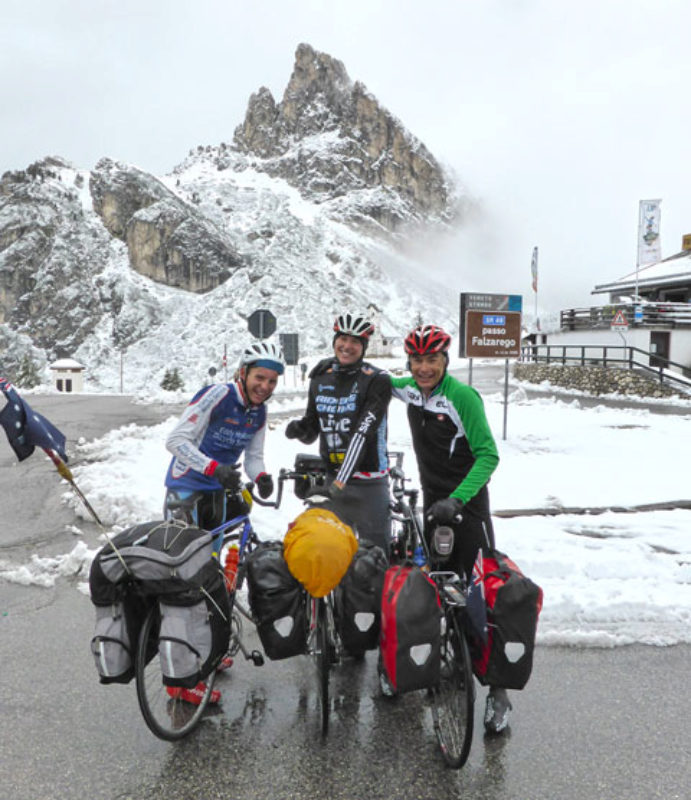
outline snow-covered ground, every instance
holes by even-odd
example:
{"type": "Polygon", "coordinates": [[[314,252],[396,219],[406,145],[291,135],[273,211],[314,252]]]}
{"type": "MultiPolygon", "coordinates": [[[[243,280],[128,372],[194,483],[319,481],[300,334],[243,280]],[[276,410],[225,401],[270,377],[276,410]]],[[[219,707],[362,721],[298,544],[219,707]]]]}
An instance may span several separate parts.
{"type": "MultiPolygon", "coordinates": [[[[495,518],[496,542],[544,589],[545,597],[539,628],[540,643],[614,647],[634,642],[662,645],[691,641],[691,510],[672,510],[628,513],[573,514],[495,518]]],[[[578,399],[528,399],[523,389],[513,386],[508,409],[506,439],[502,439],[504,410],[502,393],[485,395],[486,409],[500,449],[501,462],[490,484],[493,510],[530,508],[626,506],[688,498],[688,440],[691,413],[661,415],[638,409],[582,408],[578,399]]],[[[111,432],[100,440],[75,446],[87,463],[75,469],[75,480],[109,528],[115,531],[141,520],[160,517],[165,471],[169,457],[163,445],[175,416],[150,429],[130,425],[111,432]]],[[[72,552],[61,558],[37,558],[19,567],[0,562],[0,579],[50,586],[62,574],[73,574],[79,561],[90,561],[96,550],[80,540],[72,552]]],[[[280,538],[302,507],[288,487],[280,510],[255,507],[252,515],[261,539],[280,538]]],[[[266,453],[267,468],[276,475],[281,467],[291,467],[296,451],[316,451],[284,438],[286,418],[270,422],[266,453]]],[[[403,403],[391,402],[389,449],[405,451],[404,467],[414,480],[416,474],[403,403]]],[[[284,393],[271,402],[271,412],[300,412],[305,399],[284,393]]],[[[70,493],[64,495],[82,517],[88,516],[70,493]]]]}

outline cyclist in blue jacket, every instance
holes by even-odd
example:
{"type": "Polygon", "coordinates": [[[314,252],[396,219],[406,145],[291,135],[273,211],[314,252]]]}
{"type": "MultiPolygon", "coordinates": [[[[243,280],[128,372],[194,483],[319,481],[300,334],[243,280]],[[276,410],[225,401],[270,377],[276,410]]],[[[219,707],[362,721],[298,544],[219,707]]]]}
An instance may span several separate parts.
{"type": "Polygon", "coordinates": [[[235,379],[231,382],[207,386],[196,394],[167,438],[166,447],[173,455],[165,479],[166,491],[165,516],[171,516],[169,505],[170,500],[192,500],[191,521],[203,529],[213,529],[242,511],[236,507],[230,509],[226,493],[239,489],[242,482],[239,460],[244,453],[244,469],[249,478],[255,482],[259,495],[264,499],[273,493],[273,479],[266,471],[264,460],[264,443],[267,414],[265,403],[271,397],[279,377],[284,371],[284,359],[280,348],[272,342],[260,341],[248,346],[242,353],[235,379]]]}

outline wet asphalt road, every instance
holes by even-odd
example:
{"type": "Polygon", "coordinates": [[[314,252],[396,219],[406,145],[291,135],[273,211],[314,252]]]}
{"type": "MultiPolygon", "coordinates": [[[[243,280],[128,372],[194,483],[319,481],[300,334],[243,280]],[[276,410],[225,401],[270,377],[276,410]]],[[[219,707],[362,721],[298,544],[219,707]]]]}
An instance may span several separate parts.
{"type": "MultiPolygon", "coordinates": [[[[476,732],[469,762],[459,773],[445,768],[438,753],[424,695],[418,692],[391,702],[378,696],[374,652],[362,663],[344,662],[334,676],[335,701],[329,738],[321,741],[313,676],[307,660],[300,657],[258,668],[240,662],[218,682],[224,696],[221,711],[208,717],[198,731],[180,745],[161,742],[148,731],[139,713],[134,686],[99,686],[88,646],[93,627],[93,608],[78,587],[85,576],[75,576],[47,589],[0,582],[0,662],[3,674],[0,698],[0,796],[20,800],[89,798],[94,800],[244,798],[260,800],[343,798],[468,798],[500,800],[666,799],[691,798],[691,698],[688,671],[691,647],[591,649],[537,648],[533,678],[523,692],[513,692],[514,715],[510,734],[493,740],[483,737],[480,717],[486,691],[478,686],[476,732]]],[[[4,446],[0,450],[0,487],[3,525],[0,534],[0,559],[19,559],[29,552],[67,552],[75,543],[63,527],[72,520],[59,501],[62,490],[47,477],[49,466],[37,455],[18,466],[4,446]]],[[[31,404],[48,415],[70,438],[95,436],[129,421],[154,424],[169,416],[172,409],[136,406],[121,398],[35,398],[31,404]]],[[[89,547],[96,547],[96,529],[84,533],[89,547]]]]}
{"type": "MultiPolygon", "coordinates": [[[[299,657],[257,668],[243,661],[218,680],[223,693],[222,710],[210,717],[182,744],[163,743],[150,734],[139,713],[134,686],[99,686],[88,648],[93,622],[91,602],[67,581],[54,590],[25,589],[23,601],[0,621],[0,656],[3,667],[3,689],[0,701],[0,796],[21,800],[59,798],[181,800],[242,797],[251,800],[398,798],[405,800],[470,797],[479,800],[640,800],[688,798],[691,781],[689,758],[691,706],[688,690],[688,669],[691,647],[654,648],[637,646],[604,651],[538,647],[532,679],[523,692],[513,692],[514,715],[510,734],[489,740],[483,736],[477,707],[475,737],[469,763],[458,773],[445,768],[438,753],[424,693],[414,693],[392,701],[378,696],[374,652],[362,662],[345,662],[336,669],[333,683],[335,702],[328,739],[321,741],[313,675],[307,658],[299,657]]],[[[478,701],[484,700],[485,689],[478,688],[478,701]]]]}

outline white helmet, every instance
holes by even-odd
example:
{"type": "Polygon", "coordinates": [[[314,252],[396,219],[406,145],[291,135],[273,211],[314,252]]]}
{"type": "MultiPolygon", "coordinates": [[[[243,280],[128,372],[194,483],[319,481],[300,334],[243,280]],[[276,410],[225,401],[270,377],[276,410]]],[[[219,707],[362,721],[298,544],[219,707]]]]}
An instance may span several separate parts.
{"type": "Polygon", "coordinates": [[[347,313],[337,315],[333,328],[335,332],[336,336],[344,334],[362,339],[365,344],[374,331],[374,326],[364,315],[347,313]]]}
{"type": "Polygon", "coordinates": [[[248,345],[243,351],[239,361],[239,368],[252,365],[264,367],[276,371],[279,375],[283,374],[285,367],[285,360],[280,347],[274,343],[262,340],[248,345]]]}

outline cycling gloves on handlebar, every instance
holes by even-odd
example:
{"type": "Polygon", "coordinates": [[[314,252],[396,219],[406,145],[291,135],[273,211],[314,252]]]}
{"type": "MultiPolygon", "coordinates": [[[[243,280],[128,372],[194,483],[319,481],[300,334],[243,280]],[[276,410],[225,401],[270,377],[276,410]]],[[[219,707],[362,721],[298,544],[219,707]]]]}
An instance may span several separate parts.
{"type": "Polygon", "coordinates": [[[274,485],[272,476],[263,472],[258,475],[255,481],[258,493],[261,499],[266,499],[274,492],[274,485]]]}
{"type": "Polygon", "coordinates": [[[232,465],[220,465],[215,468],[212,474],[215,479],[227,490],[232,491],[238,491],[241,487],[241,475],[240,470],[232,465]]]}
{"type": "Polygon", "coordinates": [[[456,498],[448,497],[437,501],[430,506],[427,513],[428,520],[443,524],[461,523],[463,517],[462,512],[464,505],[462,501],[456,498]]]}

